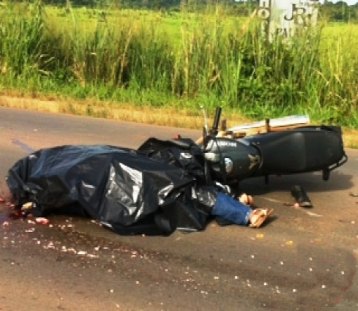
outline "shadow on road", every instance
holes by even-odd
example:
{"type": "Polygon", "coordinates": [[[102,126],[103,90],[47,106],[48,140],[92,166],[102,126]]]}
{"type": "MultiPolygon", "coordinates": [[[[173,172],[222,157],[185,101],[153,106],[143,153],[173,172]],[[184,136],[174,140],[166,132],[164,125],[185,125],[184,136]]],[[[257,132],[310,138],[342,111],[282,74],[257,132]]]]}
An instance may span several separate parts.
{"type": "Polygon", "coordinates": [[[255,195],[265,194],[269,192],[276,191],[290,192],[293,185],[300,185],[310,192],[327,192],[337,190],[343,190],[350,189],[354,186],[353,179],[353,175],[343,173],[339,171],[331,172],[330,180],[326,181],[322,180],[322,176],[320,172],[291,175],[279,176],[270,176],[268,184],[266,184],[264,178],[262,177],[253,178],[242,181],[239,185],[239,190],[255,195]]]}

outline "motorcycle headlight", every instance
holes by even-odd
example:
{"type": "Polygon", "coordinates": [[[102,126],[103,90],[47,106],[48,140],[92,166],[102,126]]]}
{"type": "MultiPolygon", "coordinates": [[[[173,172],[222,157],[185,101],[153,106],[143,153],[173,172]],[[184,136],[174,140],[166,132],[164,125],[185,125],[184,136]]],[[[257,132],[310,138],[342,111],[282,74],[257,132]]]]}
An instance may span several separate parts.
{"type": "Polygon", "coordinates": [[[229,158],[225,157],[224,159],[225,169],[226,173],[228,174],[232,172],[233,170],[233,161],[229,158]]]}

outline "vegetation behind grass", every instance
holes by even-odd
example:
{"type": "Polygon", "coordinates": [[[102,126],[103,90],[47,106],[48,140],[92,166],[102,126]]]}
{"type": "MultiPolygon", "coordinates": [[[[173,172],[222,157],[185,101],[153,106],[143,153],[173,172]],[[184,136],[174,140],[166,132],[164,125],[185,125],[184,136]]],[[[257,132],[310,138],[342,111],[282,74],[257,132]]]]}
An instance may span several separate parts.
{"type": "Polygon", "coordinates": [[[358,40],[357,35],[358,25],[325,25],[305,33],[288,43],[278,39],[274,42],[267,42],[262,35],[260,26],[255,19],[235,18],[227,12],[225,6],[213,6],[200,13],[182,11],[171,13],[109,8],[109,9],[58,7],[43,6],[39,0],[34,3],[8,4],[0,7],[0,89],[4,92],[10,89],[20,89],[33,95],[46,94],[53,96],[104,101],[110,101],[119,106],[123,102],[141,107],[146,106],[174,108],[200,114],[200,106],[205,106],[210,112],[218,105],[234,114],[240,114],[256,119],[302,113],[310,115],[316,121],[337,123],[353,128],[358,128],[358,40]]]}

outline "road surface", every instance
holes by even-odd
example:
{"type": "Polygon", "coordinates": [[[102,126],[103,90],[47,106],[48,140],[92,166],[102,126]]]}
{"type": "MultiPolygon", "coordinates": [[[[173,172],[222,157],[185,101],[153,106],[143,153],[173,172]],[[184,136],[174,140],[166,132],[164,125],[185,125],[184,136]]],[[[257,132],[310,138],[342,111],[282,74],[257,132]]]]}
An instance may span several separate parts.
{"type": "MultiPolygon", "coordinates": [[[[121,236],[101,227],[94,220],[59,215],[50,217],[50,226],[36,225],[26,220],[8,220],[6,206],[0,205],[0,311],[65,310],[344,310],[358,310],[358,280],[357,269],[358,247],[358,199],[350,194],[358,193],[358,150],[347,150],[349,161],[344,166],[333,172],[329,181],[325,183],[317,172],[292,176],[271,177],[267,186],[261,178],[244,181],[241,189],[253,195],[258,206],[275,208],[275,216],[261,229],[232,226],[221,227],[212,221],[203,232],[186,234],[177,232],[168,237],[132,236],[121,236]],[[314,205],[312,209],[295,208],[285,203],[293,203],[289,188],[296,184],[302,185],[307,191],[314,205]]],[[[170,138],[179,133],[183,136],[198,137],[198,131],[162,127],[82,117],[0,108],[0,150],[1,196],[6,195],[5,175],[13,163],[33,150],[64,144],[108,144],[136,148],[149,137],[170,138]]]]}

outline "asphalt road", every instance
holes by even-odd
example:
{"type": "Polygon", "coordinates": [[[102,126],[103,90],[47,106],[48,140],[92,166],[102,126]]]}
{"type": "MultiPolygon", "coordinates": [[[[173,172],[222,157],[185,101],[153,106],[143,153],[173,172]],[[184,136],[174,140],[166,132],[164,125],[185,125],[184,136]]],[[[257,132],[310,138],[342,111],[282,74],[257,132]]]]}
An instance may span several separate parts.
{"type": "MultiPolygon", "coordinates": [[[[344,166],[333,172],[330,180],[325,183],[317,172],[292,176],[271,177],[267,186],[261,178],[244,181],[241,185],[242,190],[254,195],[257,205],[275,208],[275,215],[269,223],[260,229],[232,226],[221,227],[212,221],[203,232],[186,234],[177,232],[168,237],[120,236],[101,227],[93,220],[64,216],[50,216],[50,226],[32,224],[25,220],[8,220],[5,205],[0,205],[0,310],[158,310],[358,310],[358,198],[351,195],[358,192],[358,150],[347,150],[349,161],[344,166]],[[303,185],[315,206],[311,209],[294,208],[284,203],[293,203],[289,188],[296,184],[303,185]]],[[[136,148],[149,137],[170,138],[179,133],[183,136],[195,137],[200,133],[195,131],[81,117],[50,114],[0,108],[0,153],[1,195],[6,196],[5,176],[13,163],[33,150],[63,144],[108,144],[136,148]]]]}

